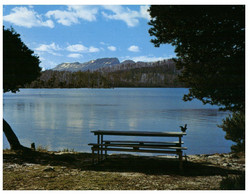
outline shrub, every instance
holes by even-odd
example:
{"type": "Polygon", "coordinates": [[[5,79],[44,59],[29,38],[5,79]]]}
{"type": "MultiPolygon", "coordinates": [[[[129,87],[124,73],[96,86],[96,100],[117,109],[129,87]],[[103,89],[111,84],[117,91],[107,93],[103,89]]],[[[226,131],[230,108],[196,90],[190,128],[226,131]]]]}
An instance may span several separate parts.
{"type": "Polygon", "coordinates": [[[36,150],[40,152],[48,152],[48,147],[47,146],[43,146],[39,145],[36,150]]]}
{"type": "Polygon", "coordinates": [[[226,136],[224,137],[228,140],[232,140],[234,142],[236,142],[236,145],[233,145],[231,148],[232,151],[235,152],[245,151],[245,113],[242,111],[238,111],[240,112],[235,112],[231,115],[230,115],[225,119],[223,120],[223,124],[218,126],[221,128],[226,132],[226,136]]]}

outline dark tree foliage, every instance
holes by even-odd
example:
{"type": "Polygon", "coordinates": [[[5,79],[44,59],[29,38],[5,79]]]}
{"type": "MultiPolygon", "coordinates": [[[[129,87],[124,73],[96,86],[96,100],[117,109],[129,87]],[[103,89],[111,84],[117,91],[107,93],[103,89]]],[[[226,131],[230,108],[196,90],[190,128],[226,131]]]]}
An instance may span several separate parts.
{"type": "Polygon", "coordinates": [[[21,87],[25,84],[29,83],[36,79],[40,74],[41,69],[39,66],[40,61],[38,56],[34,55],[34,52],[27,47],[22,41],[19,34],[14,31],[14,29],[5,29],[3,26],[3,88],[4,92],[9,92],[7,91],[16,92],[21,87]]]}
{"type": "MultiPolygon", "coordinates": [[[[24,86],[25,84],[30,83],[37,78],[40,74],[41,69],[39,66],[40,62],[38,56],[35,56],[33,51],[28,48],[21,40],[19,34],[15,32],[13,28],[9,29],[5,29],[3,26],[3,91],[6,92],[10,91],[14,93],[19,90],[19,88],[24,86]]],[[[18,149],[27,150],[27,148],[21,145],[19,141],[14,132],[8,123],[3,119],[3,130],[10,145],[11,149],[18,149]]]]}
{"type": "Polygon", "coordinates": [[[152,5],[149,10],[152,18],[148,25],[152,26],[149,31],[150,35],[156,37],[150,41],[158,48],[161,44],[171,44],[175,47],[175,51],[177,55],[177,68],[181,70],[180,80],[185,83],[190,87],[189,94],[184,96],[184,100],[191,100],[195,98],[199,99],[204,103],[215,104],[226,110],[235,111],[244,110],[245,106],[245,6],[241,5],[205,6],[206,5],[197,6],[193,6],[170,5],[172,6],[152,5]]]}

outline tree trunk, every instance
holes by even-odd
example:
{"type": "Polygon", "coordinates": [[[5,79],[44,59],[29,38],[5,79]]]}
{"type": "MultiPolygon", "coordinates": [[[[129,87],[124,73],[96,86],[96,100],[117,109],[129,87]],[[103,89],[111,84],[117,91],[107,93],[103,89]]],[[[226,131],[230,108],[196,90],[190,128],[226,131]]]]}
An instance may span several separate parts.
{"type": "Polygon", "coordinates": [[[20,143],[17,137],[12,129],[8,123],[3,119],[3,130],[6,137],[10,145],[11,150],[15,150],[22,149],[23,147],[20,143]]]}

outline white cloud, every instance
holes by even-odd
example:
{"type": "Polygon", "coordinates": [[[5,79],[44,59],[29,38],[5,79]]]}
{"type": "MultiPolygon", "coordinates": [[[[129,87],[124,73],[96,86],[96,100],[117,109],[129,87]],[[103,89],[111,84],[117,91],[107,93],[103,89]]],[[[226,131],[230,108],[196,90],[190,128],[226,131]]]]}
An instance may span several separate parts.
{"type": "Polygon", "coordinates": [[[146,19],[149,20],[151,19],[151,17],[148,11],[149,7],[150,6],[146,5],[144,6],[140,6],[140,11],[141,17],[146,19]]]}
{"type": "Polygon", "coordinates": [[[99,50],[101,49],[91,46],[88,50],[88,52],[92,53],[97,52],[101,51],[99,50]]]}
{"type": "Polygon", "coordinates": [[[51,59],[45,58],[47,59],[40,59],[41,61],[40,67],[42,68],[42,71],[54,68],[54,67],[60,63],[62,62],[57,63],[52,60],[51,62],[51,59]]]}
{"type": "Polygon", "coordinates": [[[57,21],[59,23],[66,26],[70,26],[73,24],[78,24],[80,19],[88,21],[95,21],[96,19],[96,15],[98,11],[99,10],[95,7],[85,6],[81,5],[83,6],[71,5],[73,6],[68,6],[68,8],[66,11],[58,10],[52,10],[47,12],[46,15],[49,18],[54,17],[57,21]]]}
{"type": "Polygon", "coordinates": [[[42,16],[37,13],[30,7],[30,9],[29,9],[26,7],[16,7],[12,9],[10,14],[8,15],[3,16],[3,20],[6,22],[9,22],[15,24],[15,25],[29,28],[34,27],[39,27],[43,26],[44,27],[48,27],[53,28],[54,26],[54,24],[52,20],[49,20],[43,21],[42,16]]]}
{"type": "Polygon", "coordinates": [[[85,45],[80,44],[76,44],[74,45],[69,45],[66,49],[67,51],[74,52],[86,53],[90,53],[99,52],[100,50],[101,49],[92,46],[88,47],[83,46],[85,45]]]}
{"type": "Polygon", "coordinates": [[[118,49],[114,46],[108,46],[107,48],[111,51],[116,51],[118,49]]]}
{"type": "MultiPolygon", "coordinates": [[[[34,6],[20,7],[14,7],[9,15],[3,16],[3,20],[14,24],[20,26],[26,27],[28,28],[42,26],[47,27],[54,28],[54,23],[52,19],[56,20],[59,23],[66,26],[70,26],[73,24],[78,24],[82,20],[91,22],[97,20],[98,9],[101,9],[96,6],[90,5],[92,6],[84,5],[70,5],[64,10],[52,10],[48,11],[45,15],[41,15],[34,11],[34,6]],[[44,17],[50,18],[46,20],[42,17],[44,17]]],[[[149,20],[150,16],[147,10],[150,6],[140,6],[140,11],[130,10],[129,8],[119,5],[105,5],[101,7],[103,10],[102,14],[105,18],[113,20],[120,20],[125,22],[129,27],[133,27],[139,24],[139,19],[145,19],[149,20]]]]}
{"type": "Polygon", "coordinates": [[[45,51],[56,50],[60,50],[61,48],[53,42],[54,43],[48,44],[50,45],[42,44],[37,48],[36,49],[36,50],[41,51],[45,51]]]}
{"type": "Polygon", "coordinates": [[[141,18],[149,20],[150,18],[149,14],[147,10],[150,7],[148,6],[140,6],[140,11],[137,11],[131,10],[128,8],[123,7],[119,5],[104,5],[103,7],[107,10],[111,11],[115,14],[107,14],[107,13],[103,11],[102,14],[105,18],[113,20],[121,20],[125,22],[129,27],[133,27],[139,24],[139,19],[141,18]]]}
{"type": "Polygon", "coordinates": [[[40,61],[44,61],[45,59],[43,56],[42,58],[39,54],[39,59],[40,61]]]}
{"type": "Polygon", "coordinates": [[[68,6],[70,11],[74,12],[78,18],[89,21],[92,22],[90,21],[95,21],[96,19],[96,14],[98,13],[98,9],[96,7],[90,6],[74,5],[70,5],[72,6],[68,6]]]}
{"type": "Polygon", "coordinates": [[[171,56],[167,57],[163,57],[147,56],[139,56],[133,57],[128,56],[124,57],[121,59],[125,60],[129,59],[134,61],[136,62],[140,61],[145,62],[151,62],[160,61],[165,59],[169,59],[173,57],[171,56]]]}
{"type": "Polygon", "coordinates": [[[66,26],[69,26],[74,23],[78,23],[78,19],[74,15],[67,11],[53,10],[55,11],[50,11],[46,13],[46,16],[49,18],[51,18],[52,15],[57,21],[59,23],[66,26]]]}
{"type": "Polygon", "coordinates": [[[72,54],[67,55],[67,57],[74,58],[79,58],[84,57],[80,54],[76,53],[72,53],[72,54]]]}
{"type": "Polygon", "coordinates": [[[76,45],[71,45],[66,48],[68,51],[73,52],[84,52],[88,51],[88,48],[83,45],[79,44],[74,44],[76,45]]]}
{"type": "Polygon", "coordinates": [[[45,65],[44,69],[49,69],[53,68],[58,64],[52,61],[47,61],[46,63],[46,67],[45,65]]]}
{"type": "Polygon", "coordinates": [[[45,52],[49,53],[56,56],[61,56],[61,54],[54,52],[57,51],[62,50],[60,47],[53,42],[54,43],[48,44],[41,44],[39,47],[35,48],[36,51],[45,52]]]}
{"type": "Polygon", "coordinates": [[[133,45],[129,47],[128,50],[132,52],[139,52],[140,51],[138,46],[133,45]]]}

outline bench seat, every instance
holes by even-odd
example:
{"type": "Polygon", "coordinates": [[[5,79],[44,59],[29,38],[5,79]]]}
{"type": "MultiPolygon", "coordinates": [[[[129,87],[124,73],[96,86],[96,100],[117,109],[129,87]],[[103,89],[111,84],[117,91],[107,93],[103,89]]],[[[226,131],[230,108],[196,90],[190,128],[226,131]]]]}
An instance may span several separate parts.
{"type": "Polygon", "coordinates": [[[161,145],[151,144],[136,144],[116,143],[99,144],[93,143],[88,144],[91,145],[95,148],[97,148],[94,150],[101,150],[99,149],[106,150],[110,149],[110,147],[133,147],[131,148],[139,150],[139,148],[147,148],[164,149],[180,150],[184,150],[188,149],[185,147],[181,147],[168,145],[164,145],[160,144],[161,145]]]}
{"type": "MultiPolygon", "coordinates": [[[[104,151],[113,151],[128,152],[137,152],[152,153],[158,153],[173,154],[178,154],[182,151],[181,150],[179,151],[171,150],[167,150],[151,149],[147,149],[131,148],[103,148],[104,151]]],[[[93,146],[92,151],[96,151],[100,150],[100,148],[96,148],[94,147],[93,146]]]]}
{"type": "MultiPolygon", "coordinates": [[[[165,142],[161,142],[145,141],[129,141],[113,140],[103,140],[103,142],[108,144],[109,143],[128,143],[143,144],[162,145],[178,145],[180,144],[179,141],[165,142]]],[[[185,143],[182,140],[181,144],[185,143]]]]}

